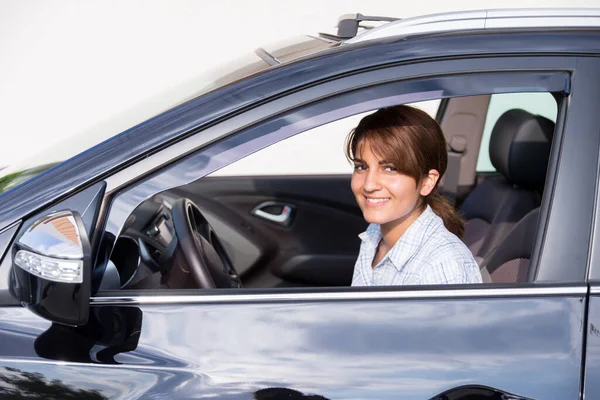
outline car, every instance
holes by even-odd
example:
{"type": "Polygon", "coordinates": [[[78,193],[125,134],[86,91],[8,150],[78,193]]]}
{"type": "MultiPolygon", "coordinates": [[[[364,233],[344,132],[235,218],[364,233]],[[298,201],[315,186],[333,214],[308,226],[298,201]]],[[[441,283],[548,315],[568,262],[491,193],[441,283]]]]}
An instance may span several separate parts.
{"type": "Polygon", "coordinates": [[[600,397],[600,249],[594,241],[600,226],[598,190],[600,133],[600,9],[475,10],[399,20],[348,14],[340,19],[338,33],[307,37],[256,50],[251,61],[228,69],[189,99],[66,160],[37,159],[46,166],[4,171],[0,201],[0,394],[8,398],[39,398],[396,399],[579,399],[600,397]],[[408,103],[426,110],[439,121],[448,142],[448,169],[440,187],[467,222],[464,240],[481,267],[484,284],[372,287],[349,286],[365,222],[350,189],[351,168],[343,154],[344,139],[360,117],[379,108],[408,103]],[[385,21],[377,28],[361,30],[362,21],[385,21]]]}

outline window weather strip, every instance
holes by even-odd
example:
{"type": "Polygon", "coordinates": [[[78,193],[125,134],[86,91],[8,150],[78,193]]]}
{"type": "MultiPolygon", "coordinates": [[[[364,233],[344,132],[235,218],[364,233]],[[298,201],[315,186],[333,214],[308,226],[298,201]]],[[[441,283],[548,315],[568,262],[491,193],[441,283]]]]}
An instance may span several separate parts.
{"type": "Polygon", "coordinates": [[[121,305],[186,304],[244,303],[253,302],[304,302],[386,300],[417,300],[471,298],[510,298],[570,296],[581,297],[587,295],[587,287],[583,286],[531,287],[485,288],[478,285],[473,288],[442,290],[433,289],[374,291],[342,291],[320,292],[290,293],[251,293],[245,294],[242,289],[239,293],[231,294],[224,290],[222,294],[198,294],[179,294],[171,290],[169,295],[156,295],[112,296],[92,297],[90,305],[121,305]]]}

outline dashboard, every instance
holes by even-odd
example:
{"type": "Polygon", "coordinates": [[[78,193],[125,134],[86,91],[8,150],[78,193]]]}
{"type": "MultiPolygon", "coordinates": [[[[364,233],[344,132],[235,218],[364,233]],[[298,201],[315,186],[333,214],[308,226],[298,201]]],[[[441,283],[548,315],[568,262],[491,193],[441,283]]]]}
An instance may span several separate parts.
{"type": "Polygon", "coordinates": [[[170,200],[161,195],[157,195],[151,199],[142,203],[128,219],[122,233],[117,240],[113,249],[110,259],[118,273],[119,289],[156,289],[162,286],[161,278],[166,269],[170,267],[169,252],[169,247],[173,242],[175,235],[172,222],[170,200]]]}
{"type": "Polygon", "coordinates": [[[158,194],[140,204],[129,217],[124,225],[123,232],[118,238],[111,254],[109,264],[100,284],[100,290],[139,289],[157,289],[166,287],[163,276],[169,271],[171,267],[179,262],[174,254],[179,246],[172,221],[171,205],[181,198],[191,199],[198,207],[218,236],[223,247],[241,278],[246,279],[257,271],[256,266],[260,266],[271,249],[271,241],[264,235],[250,226],[243,217],[213,198],[193,193],[181,192],[177,188],[158,194]]]}

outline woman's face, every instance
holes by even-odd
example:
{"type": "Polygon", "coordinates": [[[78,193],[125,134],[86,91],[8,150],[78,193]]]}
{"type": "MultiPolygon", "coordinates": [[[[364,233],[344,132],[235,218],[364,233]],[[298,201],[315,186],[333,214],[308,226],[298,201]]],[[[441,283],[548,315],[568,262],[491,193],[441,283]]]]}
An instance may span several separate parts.
{"type": "Polygon", "coordinates": [[[367,222],[382,225],[382,229],[395,226],[410,217],[417,206],[421,195],[422,187],[418,187],[416,180],[409,176],[398,172],[392,164],[374,154],[368,142],[358,143],[356,157],[354,161],[355,166],[351,182],[352,190],[367,222]]]}

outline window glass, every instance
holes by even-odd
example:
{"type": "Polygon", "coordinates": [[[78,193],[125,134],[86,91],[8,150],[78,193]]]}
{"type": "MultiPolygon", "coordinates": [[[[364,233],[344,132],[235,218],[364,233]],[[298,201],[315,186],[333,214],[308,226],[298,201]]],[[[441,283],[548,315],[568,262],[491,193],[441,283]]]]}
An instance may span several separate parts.
{"type": "MultiPolygon", "coordinates": [[[[338,174],[350,174],[353,168],[345,157],[344,152],[345,139],[350,131],[367,113],[363,113],[318,127],[270,146],[225,167],[215,172],[211,176],[293,175],[338,174]],[[310,154],[310,157],[298,157],[301,153],[310,154]]],[[[433,100],[410,104],[422,109],[435,118],[441,100],[433,100]]]]}
{"type": "MultiPolygon", "coordinates": [[[[179,278],[180,269],[172,269],[179,257],[194,257],[195,251],[185,251],[172,245],[174,237],[191,237],[190,230],[208,233],[206,240],[219,236],[212,249],[225,254],[237,271],[234,275],[241,279],[245,288],[318,287],[348,286],[351,282],[361,243],[360,235],[371,221],[364,217],[364,202],[384,204],[394,196],[363,199],[351,185],[351,166],[344,154],[344,145],[350,131],[361,119],[377,108],[407,103],[424,109],[434,117],[440,102],[415,102],[444,96],[469,100],[473,93],[461,91],[472,76],[462,76],[456,91],[437,90],[455,78],[446,77],[400,82],[340,94],[300,107],[296,110],[274,113],[272,118],[240,130],[206,147],[114,198],[105,230],[118,238],[135,237],[142,238],[154,259],[134,272],[135,276],[125,276],[125,281],[135,280],[135,284],[126,284],[124,289],[152,289],[164,283],[172,289],[200,287],[204,284],[179,278]],[[189,201],[199,206],[193,218],[189,218],[189,201]],[[161,271],[175,271],[167,276],[159,276],[161,271]],[[131,225],[121,229],[127,221],[133,221],[131,225]]],[[[540,187],[531,191],[531,207],[516,207],[509,220],[468,220],[469,231],[463,234],[461,225],[447,218],[449,228],[462,240],[479,264],[470,263],[471,267],[485,268],[489,281],[515,283],[528,281],[529,253],[536,235],[529,235],[529,241],[520,241],[523,256],[516,264],[510,255],[489,257],[515,223],[527,216],[535,225],[540,203],[540,187]],[[502,280],[507,267],[511,276],[502,280]]],[[[473,125],[477,134],[468,138],[476,142],[469,171],[475,174],[476,154],[483,131],[491,94],[497,86],[493,79],[505,82],[506,76],[476,77],[491,88],[476,92],[485,102],[458,101],[461,114],[478,114],[478,123],[473,125]]],[[[496,214],[489,204],[476,198],[470,204],[477,209],[474,215],[496,214]]],[[[119,272],[128,273],[134,270],[124,269],[113,251],[111,258],[119,272]]],[[[509,83],[511,90],[520,87],[519,75],[513,75],[509,83]]],[[[542,153],[550,144],[535,141],[535,146],[542,153]]],[[[535,86],[558,92],[560,87],[547,88],[541,84],[535,86]]],[[[219,133],[219,125],[204,132],[219,133]]],[[[514,101],[503,109],[520,107],[514,101]]],[[[532,87],[528,76],[524,76],[526,87],[532,87]]],[[[564,77],[560,76],[556,83],[564,84],[564,77]]],[[[509,192],[512,185],[501,185],[509,192]]],[[[524,229],[537,229],[529,224],[524,229]]],[[[530,150],[522,152],[529,157],[530,150]]],[[[539,181],[537,174],[532,180],[539,181]]]]}
{"type": "MultiPolygon", "coordinates": [[[[126,237],[141,237],[158,264],[169,265],[170,254],[167,250],[176,234],[175,218],[172,213],[180,209],[181,198],[189,199],[198,206],[202,216],[194,217],[200,222],[205,217],[218,236],[221,248],[231,261],[245,288],[306,287],[350,286],[361,243],[359,237],[368,225],[351,189],[350,176],[354,167],[345,157],[345,143],[349,133],[370,111],[335,120],[288,137],[252,153],[205,177],[159,194],[144,203],[135,213],[134,223],[122,235],[111,258],[119,270],[126,288],[152,288],[158,279],[150,266],[144,264],[137,270],[123,268],[123,243],[129,243],[126,237]],[[254,239],[259,236],[267,239],[268,246],[254,239]],[[274,250],[276,257],[265,256],[274,250]]],[[[482,223],[476,218],[462,238],[467,250],[486,272],[487,281],[501,281],[500,274],[505,272],[504,262],[492,264],[485,258],[496,246],[500,229],[495,225],[482,223]]],[[[517,214],[509,213],[518,221],[527,216],[527,224],[537,221],[536,206],[517,214]]],[[[440,101],[411,103],[435,116],[440,101]]],[[[478,213],[489,208],[487,202],[475,201],[470,204],[478,213]]],[[[534,235],[521,244],[525,254],[532,248],[534,235]]],[[[482,133],[482,123],[471,139],[478,139],[482,133]]],[[[515,102],[507,103],[502,103],[504,110],[515,107],[515,102]]],[[[173,288],[180,288],[180,282],[173,280],[173,288]]],[[[223,144],[222,150],[213,150],[220,156],[226,148],[223,144]]],[[[511,225],[508,221],[502,221],[501,226],[511,225]]],[[[527,277],[519,276],[519,282],[525,281],[527,277]]],[[[530,262],[525,256],[520,262],[530,262]]],[[[288,124],[297,119],[289,117],[288,124]]],[[[502,255],[493,260],[504,260],[502,255]]],[[[533,195],[539,202],[539,193],[533,195]]],[[[480,114],[487,110],[483,105],[480,114]]],[[[470,168],[475,171],[474,161],[470,168]]],[[[494,108],[499,108],[497,99],[494,108]]]]}
{"type": "Polygon", "coordinates": [[[490,102],[487,114],[476,168],[477,172],[494,172],[495,170],[490,160],[489,153],[489,146],[492,129],[502,114],[511,109],[522,109],[531,113],[545,117],[555,122],[557,114],[557,104],[553,96],[549,93],[510,93],[508,94],[495,94],[491,96],[490,102]]]}

